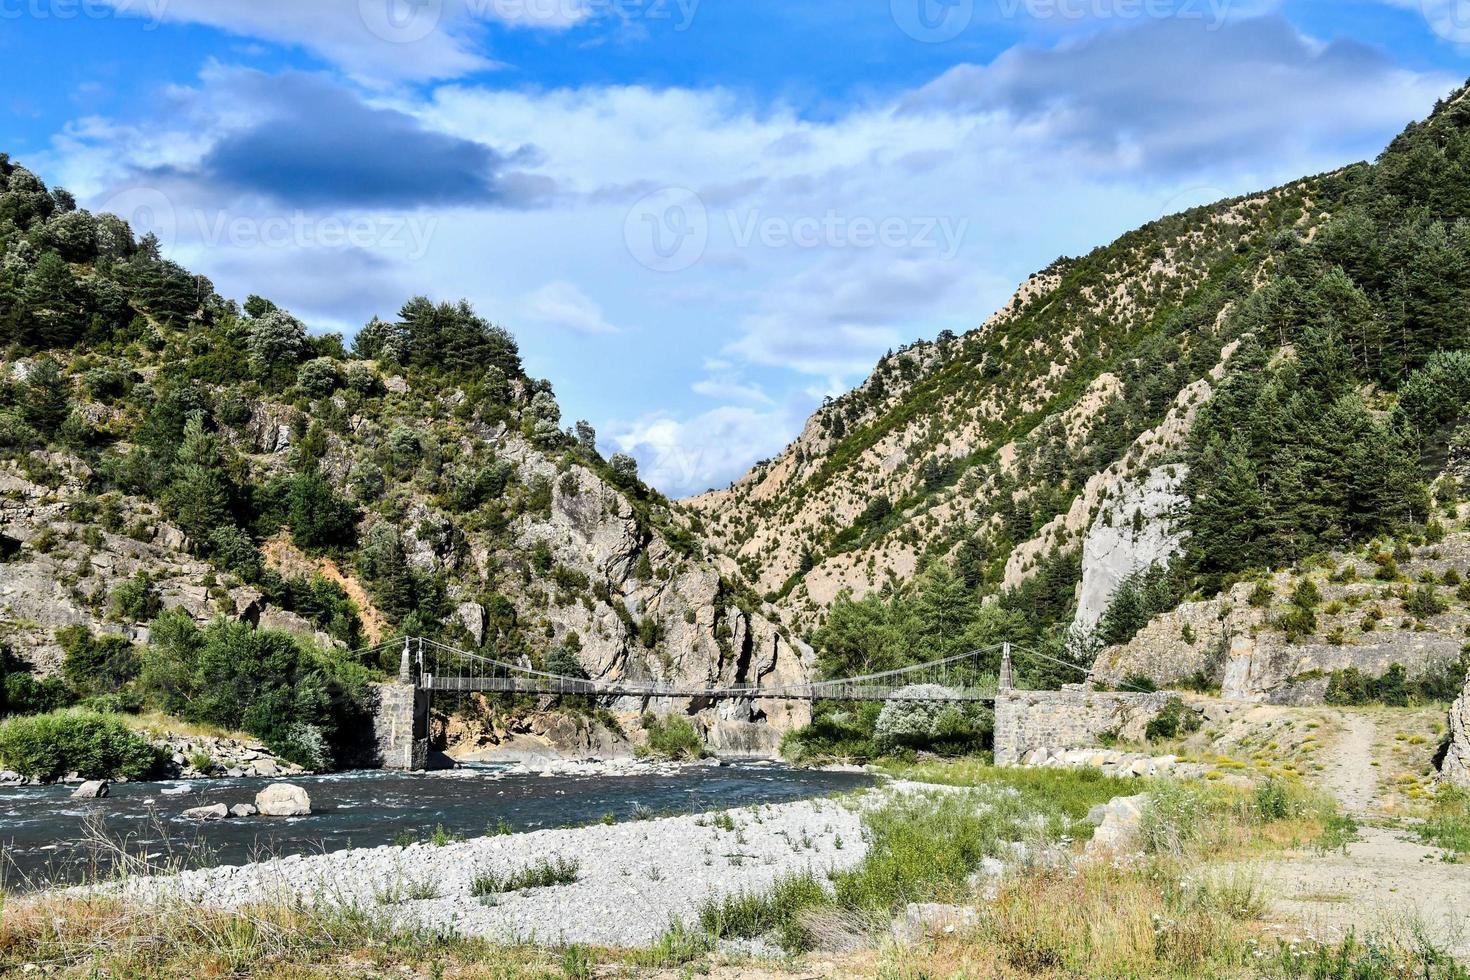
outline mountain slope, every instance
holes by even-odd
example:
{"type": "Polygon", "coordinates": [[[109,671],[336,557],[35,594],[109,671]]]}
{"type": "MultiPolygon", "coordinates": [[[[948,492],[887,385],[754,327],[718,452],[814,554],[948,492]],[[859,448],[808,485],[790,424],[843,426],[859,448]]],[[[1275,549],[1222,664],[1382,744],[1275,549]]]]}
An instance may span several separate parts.
{"type": "MultiPolygon", "coordinates": [[[[133,641],[116,659],[118,687],[128,696],[194,711],[173,674],[208,674],[212,650],[256,641],[219,631],[197,641],[181,623],[223,620],[293,632],[328,653],[310,669],[350,688],[355,673],[395,664],[354,663],[347,652],[396,633],[435,636],[496,656],[588,675],[727,683],[799,681],[808,651],[710,566],[682,516],[638,479],[632,459],[603,459],[585,422],[564,431],[550,384],[525,375],[512,337],[462,305],[410,301],[393,322],[373,320],[346,351],[340,336],[311,336],[300,321],[258,296],[239,306],[135,237],[121,219],[79,211],[66,192],[48,190],[35,175],[0,156],[0,543],[0,642],[9,648],[11,675],[59,678],[56,697],[83,697],[90,686],[74,676],[108,635],[133,641]]],[[[713,748],[769,752],[783,731],[805,720],[802,707],[747,704],[647,706],[692,716],[713,748]]],[[[275,718],[267,697],[298,698],[233,675],[246,707],[219,710],[231,724],[250,727],[253,709],[275,718]]],[[[636,734],[643,704],[627,702],[619,721],[636,734]]],[[[283,713],[316,717],[317,708],[296,704],[283,713]]]]}
{"type": "MultiPolygon", "coordinates": [[[[1099,637],[1110,633],[1104,613],[1120,582],[1157,564],[1176,566],[1149,599],[1160,613],[1196,589],[1209,594],[1253,571],[1390,533],[1423,533],[1432,505],[1458,496],[1458,482],[1441,474],[1462,422],[1470,358],[1470,106],[1462,88],[1398,137],[1378,160],[1158,220],[1080,259],[1062,259],[1024,283],[1010,304],[969,334],[910,345],[885,357],[863,385],[818,410],[793,445],[728,488],[685,501],[707,535],[751,584],[828,648],[846,643],[845,661],[876,657],[859,636],[831,634],[836,611],[849,631],[853,599],[880,595],[893,617],[904,604],[935,602],[950,574],[964,581],[967,609],[949,632],[1013,639],[1016,626],[979,626],[976,610],[995,603],[1085,662],[1089,637],[1064,638],[1081,598],[1080,628],[1099,637]]],[[[934,650],[949,638],[920,634],[910,642],[934,650]]]]}

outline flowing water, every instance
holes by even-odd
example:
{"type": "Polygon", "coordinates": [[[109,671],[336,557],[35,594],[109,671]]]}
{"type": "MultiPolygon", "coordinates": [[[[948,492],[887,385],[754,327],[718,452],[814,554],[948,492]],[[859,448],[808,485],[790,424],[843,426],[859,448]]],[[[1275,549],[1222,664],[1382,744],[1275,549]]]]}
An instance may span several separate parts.
{"type": "Polygon", "coordinates": [[[181,816],[186,809],[216,803],[250,803],[269,779],[224,779],[114,785],[104,800],[75,801],[68,786],[0,788],[0,833],[6,886],[24,887],[48,880],[75,880],[107,870],[106,850],[86,841],[101,826],[110,840],[126,842],[129,853],[150,855],[154,863],[239,864],[261,858],[384,845],[412,837],[426,840],[438,828],[451,835],[471,837],[509,830],[519,832],[670,813],[688,813],[809,798],[871,785],[872,777],[859,773],[798,770],[770,763],[756,762],[614,776],[543,776],[505,767],[479,765],[432,773],[356,772],[292,779],[310,794],[314,814],[303,818],[240,818],[204,823],[181,816]]]}

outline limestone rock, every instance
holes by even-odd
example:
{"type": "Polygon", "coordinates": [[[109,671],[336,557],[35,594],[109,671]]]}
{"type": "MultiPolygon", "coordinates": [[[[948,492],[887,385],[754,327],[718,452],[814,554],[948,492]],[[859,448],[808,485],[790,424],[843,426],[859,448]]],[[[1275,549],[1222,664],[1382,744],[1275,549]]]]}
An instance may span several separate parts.
{"type": "Polygon", "coordinates": [[[1465,688],[1449,710],[1449,741],[1441,766],[1441,779],[1451,785],[1463,788],[1470,788],[1470,677],[1465,688]]]}
{"type": "Polygon", "coordinates": [[[978,911],[975,907],[928,903],[910,903],[893,921],[891,929],[896,942],[905,945],[919,941],[929,935],[948,934],[973,926],[978,920],[978,911]]]}
{"type": "Polygon", "coordinates": [[[1079,602],[1073,629],[1090,634],[1105,613],[1120,583],[1128,576],[1157,564],[1167,565],[1171,558],[1182,551],[1183,539],[1178,518],[1189,503],[1180,491],[1188,470],[1186,466],[1174,465],[1152,469],[1142,481],[1130,480],[1120,485],[1099,511],[1084,541],[1079,602]]]}
{"type": "Polygon", "coordinates": [[[466,602],[459,605],[456,610],[456,617],[469,633],[477,647],[483,645],[487,622],[487,611],[481,604],[474,602],[466,602]]]}
{"type": "Polygon", "coordinates": [[[265,816],[290,817],[311,815],[310,798],[304,789],[296,785],[280,783],[270,785],[257,794],[255,804],[260,814],[265,816]]]}
{"type": "Polygon", "coordinates": [[[1136,846],[1137,835],[1147,800],[1145,793],[1135,796],[1115,798],[1107,803],[1096,806],[1088,813],[1087,820],[1097,828],[1087,847],[1089,855],[1106,851],[1116,853],[1129,850],[1136,846]]]}
{"type": "Polygon", "coordinates": [[[213,821],[222,820],[230,816],[228,807],[222,803],[192,808],[184,811],[183,815],[185,818],[206,821],[213,821]]]}
{"type": "Polygon", "coordinates": [[[257,815],[259,811],[256,806],[249,804],[237,804],[229,808],[229,815],[233,817],[247,817],[257,815]]]}
{"type": "Polygon", "coordinates": [[[105,780],[90,780],[83,783],[75,789],[71,795],[71,799],[100,799],[108,796],[110,789],[110,783],[105,780]]]}

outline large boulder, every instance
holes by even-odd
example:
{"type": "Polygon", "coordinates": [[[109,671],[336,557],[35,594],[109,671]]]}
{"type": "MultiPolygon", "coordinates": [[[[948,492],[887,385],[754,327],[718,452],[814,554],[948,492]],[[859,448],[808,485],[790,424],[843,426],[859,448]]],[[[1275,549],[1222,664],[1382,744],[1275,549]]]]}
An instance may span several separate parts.
{"type": "Polygon", "coordinates": [[[257,794],[255,805],[261,816],[292,817],[310,815],[312,811],[309,796],[303,788],[290,784],[271,784],[257,794]]]}
{"type": "Polygon", "coordinates": [[[1441,766],[1441,780],[1459,788],[1470,788],[1470,678],[1467,678],[1467,684],[1449,710],[1449,739],[1441,766]]]}
{"type": "Polygon", "coordinates": [[[207,805],[185,810],[183,814],[184,818],[212,821],[222,820],[229,816],[228,807],[222,803],[207,805]]]}
{"type": "Polygon", "coordinates": [[[980,920],[976,907],[929,903],[911,903],[892,921],[891,930],[894,940],[901,945],[911,945],[933,935],[948,935],[971,928],[980,920]]]}
{"type": "Polygon", "coordinates": [[[1116,797],[1107,803],[1096,806],[1089,813],[1087,819],[1096,829],[1086,848],[1089,854],[1104,852],[1117,854],[1136,848],[1144,810],[1147,803],[1147,794],[1126,797],[1116,797]]]}
{"type": "Polygon", "coordinates": [[[71,799],[100,799],[108,796],[110,789],[110,783],[105,780],[89,780],[78,786],[71,795],[71,799]]]}

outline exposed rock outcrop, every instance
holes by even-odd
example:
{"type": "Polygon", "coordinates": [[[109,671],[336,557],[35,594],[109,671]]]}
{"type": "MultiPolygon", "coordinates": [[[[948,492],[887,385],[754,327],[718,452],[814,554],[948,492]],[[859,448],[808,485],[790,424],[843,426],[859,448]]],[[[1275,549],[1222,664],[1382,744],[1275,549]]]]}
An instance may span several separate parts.
{"type": "Polygon", "coordinates": [[[1449,727],[1448,741],[1440,770],[1441,779],[1448,784],[1464,789],[1470,789],[1470,678],[1467,678],[1466,687],[1452,705],[1449,714],[1449,727]]]}
{"type": "Polygon", "coordinates": [[[1205,683],[1220,688],[1225,700],[1296,704],[1321,704],[1332,673],[1350,668],[1377,678],[1398,663],[1411,679],[1449,669],[1459,661],[1470,612],[1452,582],[1470,565],[1470,534],[1455,532],[1440,543],[1420,548],[1385,578],[1387,566],[1359,555],[1339,555],[1310,573],[1279,572],[1259,582],[1242,582],[1212,599],[1184,603],[1153,620],[1129,643],[1106,649],[1096,657],[1092,677],[1098,684],[1118,686],[1131,677],[1146,677],[1162,688],[1205,683]],[[1296,587],[1309,576],[1321,598],[1311,611],[1316,626],[1310,634],[1291,636],[1282,625],[1296,587]],[[1437,599],[1439,612],[1412,611],[1408,597],[1425,589],[1437,599]]]}
{"type": "Polygon", "coordinates": [[[1166,566],[1183,549],[1184,536],[1178,519],[1189,503],[1180,491],[1188,472],[1185,466],[1165,466],[1149,471],[1145,478],[1123,482],[1100,508],[1083,544],[1082,575],[1073,630],[1089,634],[1104,615],[1119,585],[1129,576],[1157,564],[1166,566]]]}

